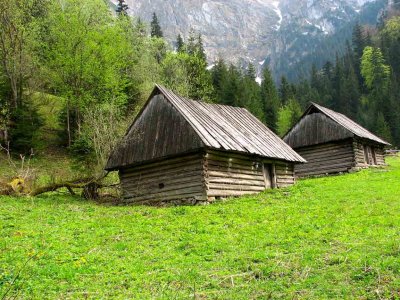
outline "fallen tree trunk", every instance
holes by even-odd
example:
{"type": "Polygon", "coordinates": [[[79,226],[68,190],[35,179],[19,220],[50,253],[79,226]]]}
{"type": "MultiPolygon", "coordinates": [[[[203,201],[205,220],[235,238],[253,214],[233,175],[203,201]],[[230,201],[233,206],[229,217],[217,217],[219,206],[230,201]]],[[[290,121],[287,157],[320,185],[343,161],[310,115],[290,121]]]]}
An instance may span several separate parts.
{"type": "Polygon", "coordinates": [[[34,190],[29,193],[30,196],[36,196],[44,193],[51,192],[55,191],[62,188],[67,188],[70,192],[74,190],[71,189],[78,188],[83,188],[87,185],[85,184],[79,184],[64,182],[66,183],[57,183],[42,187],[38,188],[34,190]]]}
{"type": "Polygon", "coordinates": [[[49,184],[49,185],[39,187],[32,190],[25,187],[23,183],[21,188],[18,184],[18,189],[9,183],[0,184],[0,195],[23,196],[37,196],[45,193],[52,192],[65,188],[69,191],[71,195],[76,195],[74,189],[78,189],[82,190],[81,196],[88,200],[97,200],[100,198],[100,194],[99,190],[103,188],[118,188],[119,184],[109,184],[109,185],[101,183],[101,182],[106,176],[99,178],[90,177],[88,178],[82,178],[71,181],[62,182],[49,184]]]}

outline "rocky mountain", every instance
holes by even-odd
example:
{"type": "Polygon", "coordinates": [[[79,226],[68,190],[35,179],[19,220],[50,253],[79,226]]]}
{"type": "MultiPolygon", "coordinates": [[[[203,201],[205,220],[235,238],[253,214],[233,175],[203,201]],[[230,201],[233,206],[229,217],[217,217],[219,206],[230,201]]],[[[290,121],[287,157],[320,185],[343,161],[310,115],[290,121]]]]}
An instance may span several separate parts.
{"type": "Polygon", "coordinates": [[[231,62],[245,64],[250,62],[260,67],[265,64],[269,65],[277,79],[282,73],[292,78],[301,76],[312,63],[319,64],[333,55],[343,47],[346,38],[350,37],[352,24],[357,20],[363,20],[363,15],[376,22],[378,16],[385,4],[385,0],[377,0],[373,2],[369,0],[166,0],[126,0],[131,14],[147,21],[151,20],[152,13],[156,12],[165,35],[173,44],[178,34],[187,37],[191,28],[202,34],[206,51],[211,65],[219,56],[231,62]]]}

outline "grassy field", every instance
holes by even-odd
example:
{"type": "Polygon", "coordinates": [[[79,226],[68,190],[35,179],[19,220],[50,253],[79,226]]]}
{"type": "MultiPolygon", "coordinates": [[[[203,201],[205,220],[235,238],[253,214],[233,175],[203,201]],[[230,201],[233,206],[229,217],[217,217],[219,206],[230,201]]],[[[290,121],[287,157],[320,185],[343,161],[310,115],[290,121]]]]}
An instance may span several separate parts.
{"type": "Polygon", "coordinates": [[[61,194],[28,199],[0,197],[0,298],[42,299],[281,299],[400,299],[400,159],[390,158],[388,169],[374,169],[346,175],[304,180],[291,189],[270,191],[254,196],[221,202],[208,206],[159,208],[147,207],[106,207],[61,194]]]}

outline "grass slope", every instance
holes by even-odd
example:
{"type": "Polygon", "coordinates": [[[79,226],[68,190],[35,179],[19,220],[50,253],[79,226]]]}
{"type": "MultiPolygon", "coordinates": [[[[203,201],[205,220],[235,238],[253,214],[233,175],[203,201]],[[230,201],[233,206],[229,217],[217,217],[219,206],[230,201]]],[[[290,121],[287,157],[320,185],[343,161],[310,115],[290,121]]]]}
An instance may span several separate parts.
{"type": "Polygon", "coordinates": [[[148,299],[257,299],[400,299],[400,159],[391,158],[388,170],[376,169],[340,176],[303,180],[291,189],[269,191],[256,196],[231,200],[203,207],[154,208],[150,207],[106,207],[65,196],[54,195],[32,199],[0,198],[0,297],[8,291],[7,297],[42,299],[102,299],[148,299]]]}

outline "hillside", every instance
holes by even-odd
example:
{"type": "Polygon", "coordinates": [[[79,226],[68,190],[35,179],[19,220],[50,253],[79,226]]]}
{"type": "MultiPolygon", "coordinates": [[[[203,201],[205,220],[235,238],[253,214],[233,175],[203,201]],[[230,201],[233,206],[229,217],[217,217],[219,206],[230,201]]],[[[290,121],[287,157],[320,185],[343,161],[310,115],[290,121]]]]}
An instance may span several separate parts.
{"type": "MultiPolygon", "coordinates": [[[[204,44],[210,64],[214,63],[219,57],[223,57],[231,62],[246,64],[250,62],[258,67],[267,66],[272,70],[276,79],[284,75],[294,80],[308,75],[313,62],[320,68],[328,60],[335,56],[335,52],[343,52],[346,40],[351,40],[351,32],[355,23],[375,25],[386,6],[388,1],[321,0],[306,1],[276,0],[203,0],[199,1],[183,0],[164,1],[160,0],[145,1],[127,0],[130,14],[150,22],[154,11],[157,15],[166,37],[170,43],[175,44],[177,35],[188,38],[191,28],[201,33],[204,40],[204,44]]],[[[110,4],[115,5],[116,1],[109,0],[110,4]]]]}
{"type": "Polygon", "coordinates": [[[373,169],[346,175],[303,180],[290,189],[269,191],[256,196],[220,202],[208,206],[163,208],[143,207],[108,207],[58,194],[29,199],[0,197],[0,297],[43,299],[97,299],[101,298],[168,299],[336,299],[397,299],[400,295],[400,231],[400,202],[398,184],[400,180],[400,158],[388,158],[388,169],[373,169]]]}

